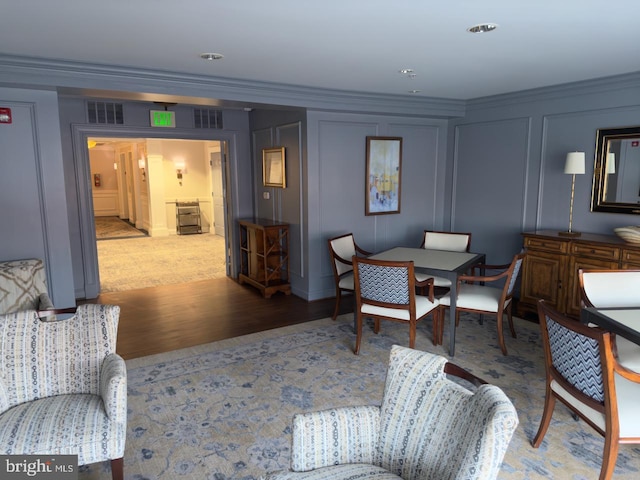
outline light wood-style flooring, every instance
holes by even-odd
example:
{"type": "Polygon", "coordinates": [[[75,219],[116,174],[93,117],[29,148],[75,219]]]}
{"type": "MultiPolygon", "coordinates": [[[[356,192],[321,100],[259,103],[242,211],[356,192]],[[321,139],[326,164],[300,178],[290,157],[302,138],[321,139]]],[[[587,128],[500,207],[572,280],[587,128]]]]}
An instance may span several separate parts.
{"type": "MultiPolygon", "coordinates": [[[[248,285],[240,285],[230,277],[189,283],[102,294],[96,299],[79,302],[88,303],[115,304],[121,306],[117,351],[125,360],[197,345],[219,340],[328,317],[332,315],[335,302],[334,298],[309,302],[293,295],[275,294],[269,299],[264,299],[258,290],[248,285]]],[[[352,308],[351,298],[347,297],[342,302],[341,313],[348,313],[352,308]]]]}

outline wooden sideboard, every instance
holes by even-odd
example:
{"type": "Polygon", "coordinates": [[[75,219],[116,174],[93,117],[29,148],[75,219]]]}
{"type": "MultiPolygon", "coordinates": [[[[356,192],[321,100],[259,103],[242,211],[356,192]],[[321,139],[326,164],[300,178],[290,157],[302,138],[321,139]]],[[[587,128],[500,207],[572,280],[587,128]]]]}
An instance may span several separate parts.
{"type": "Polygon", "coordinates": [[[289,279],[289,229],[288,224],[274,222],[262,219],[244,219],[239,221],[240,231],[240,251],[241,261],[239,277],[239,284],[248,283],[259,289],[265,298],[269,298],[274,293],[280,291],[288,295],[292,294],[289,279]]]}
{"type": "Polygon", "coordinates": [[[537,314],[537,300],[542,299],[561,313],[578,318],[580,314],[580,299],[578,269],[640,269],[640,245],[626,243],[617,236],[583,233],[577,237],[565,237],[554,231],[537,231],[522,234],[524,239],[524,247],[527,253],[522,269],[520,297],[517,310],[520,316],[533,313],[537,314]]]}

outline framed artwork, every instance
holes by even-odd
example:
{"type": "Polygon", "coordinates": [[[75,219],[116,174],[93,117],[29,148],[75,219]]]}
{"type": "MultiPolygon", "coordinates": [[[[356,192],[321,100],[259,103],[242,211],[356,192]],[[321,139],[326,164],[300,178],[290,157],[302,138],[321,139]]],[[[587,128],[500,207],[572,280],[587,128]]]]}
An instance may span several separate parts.
{"type": "Polygon", "coordinates": [[[271,148],[266,148],[262,150],[263,158],[263,186],[286,188],[285,153],[285,147],[275,147],[271,148]]]}
{"type": "Polygon", "coordinates": [[[366,137],[366,178],[365,215],[372,215],[400,213],[401,195],[401,175],[402,137],[366,137]]]}

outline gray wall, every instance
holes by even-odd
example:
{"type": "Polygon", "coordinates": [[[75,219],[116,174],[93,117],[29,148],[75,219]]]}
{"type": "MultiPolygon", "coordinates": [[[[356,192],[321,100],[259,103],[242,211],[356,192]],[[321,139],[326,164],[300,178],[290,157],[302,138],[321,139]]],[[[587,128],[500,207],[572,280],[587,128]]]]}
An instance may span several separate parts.
{"type": "MultiPolygon", "coordinates": [[[[3,106],[14,106],[17,113],[13,127],[2,126],[2,171],[17,173],[2,177],[3,226],[0,260],[36,255],[46,257],[55,301],[64,306],[87,289],[86,261],[78,269],[78,261],[94,243],[83,230],[83,209],[89,209],[81,192],[87,180],[86,135],[100,135],[100,127],[86,125],[83,99],[76,97],[57,97],[51,88],[96,88],[155,94],[192,95],[198,105],[212,104],[212,99],[247,100],[284,105],[283,110],[270,107],[259,108],[248,114],[240,109],[230,110],[221,137],[204,133],[206,139],[228,139],[230,148],[234,218],[269,215],[294,225],[293,269],[295,294],[310,300],[334,295],[326,241],[333,236],[351,231],[366,249],[377,251],[395,245],[418,246],[423,228],[472,231],[472,250],[485,252],[491,264],[506,261],[520,248],[522,230],[567,229],[570,177],[562,173],[566,152],[581,149],[593,160],[596,128],[640,125],[640,74],[461,102],[380,98],[296,89],[286,92],[262,87],[219,85],[199,79],[130,75],[115,79],[96,68],[74,73],[73,68],[18,67],[0,62],[0,99],[3,106]],[[364,216],[365,136],[399,136],[403,138],[401,213],[392,215],[364,216]],[[280,143],[287,147],[288,189],[275,193],[267,203],[262,198],[260,149],[280,143]],[[30,85],[31,89],[15,88],[16,84],[30,85]],[[299,109],[307,106],[306,117],[299,109]]],[[[616,226],[638,223],[637,216],[589,212],[593,161],[588,162],[586,175],[576,177],[575,230],[608,234],[616,226]]],[[[127,124],[115,136],[161,136],[147,126],[148,104],[127,103],[127,124]]],[[[176,134],[183,138],[204,139],[193,131],[183,113],[179,114],[176,134]]]]}
{"type": "Polygon", "coordinates": [[[27,90],[0,87],[0,105],[12,111],[12,123],[0,125],[0,182],[0,261],[34,258],[41,258],[45,263],[50,294],[55,304],[61,308],[74,306],[75,302],[67,212],[65,206],[65,187],[56,92],[27,90]]]}
{"type": "Polygon", "coordinates": [[[473,232],[472,248],[486,253],[489,263],[506,262],[522,245],[520,232],[545,229],[564,231],[568,229],[571,176],[563,173],[566,154],[571,151],[584,151],[586,155],[586,175],[576,175],[573,217],[573,231],[612,234],[614,227],[637,224],[639,217],[632,215],[590,212],[590,206],[597,129],[640,125],[640,75],[634,74],[603,80],[561,86],[471,101],[464,119],[452,120],[449,141],[449,164],[452,169],[451,198],[451,217],[453,229],[473,232]]]}

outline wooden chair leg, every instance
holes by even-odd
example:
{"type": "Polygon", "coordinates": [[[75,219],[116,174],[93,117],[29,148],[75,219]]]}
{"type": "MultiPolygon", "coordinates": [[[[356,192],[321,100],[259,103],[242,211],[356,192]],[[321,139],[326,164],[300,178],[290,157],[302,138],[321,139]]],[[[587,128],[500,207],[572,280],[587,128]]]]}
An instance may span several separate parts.
{"type": "Polygon", "coordinates": [[[612,438],[611,432],[607,432],[605,438],[602,463],[599,480],[608,480],[612,477],[615,467],[619,446],[618,442],[612,438]]]}
{"type": "Polygon", "coordinates": [[[497,315],[497,330],[499,345],[504,356],[508,355],[507,354],[507,350],[504,338],[503,325],[503,317],[504,315],[502,311],[499,311],[497,315]]]}
{"type": "Polygon", "coordinates": [[[531,443],[534,448],[538,448],[540,445],[545,435],[550,424],[555,405],[555,398],[549,386],[547,386],[546,391],[545,398],[545,402],[543,412],[540,424],[537,432],[534,438],[531,443]]]}
{"type": "Polygon", "coordinates": [[[112,459],[111,461],[112,479],[115,480],[124,480],[123,465],[123,458],[120,458],[116,459],[112,459]]]}
{"type": "Polygon", "coordinates": [[[354,351],[354,354],[358,355],[359,353],[361,341],[362,331],[362,316],[360,312],[358,312],[357,315],[357,319],[356,324],[357,322],[356,331],[356,343],[354,351]]]}
{"type": "Polygon", "coordinates": [[[511,310],[512,303],[508,303],[510,304],[507,307],[507,313],[509,325],[512,337],[513,338],[517,338],[512,316],[512,308],[511,310]]]}
{"type": "Polygon", "coordinates": [[[416,333],[416,321],[410,321],[409,324],[409,347],[412,349],[416,348],[415,347],[416,333]]]}
{"type": "Polygon", "coordinates": [[[337,289],[336,294],[336,301],[334,311],[332,317],[334,321],[336,320],[339,313],[339,309],[341,300],[341,294],[340,289],[337,289]]]}

